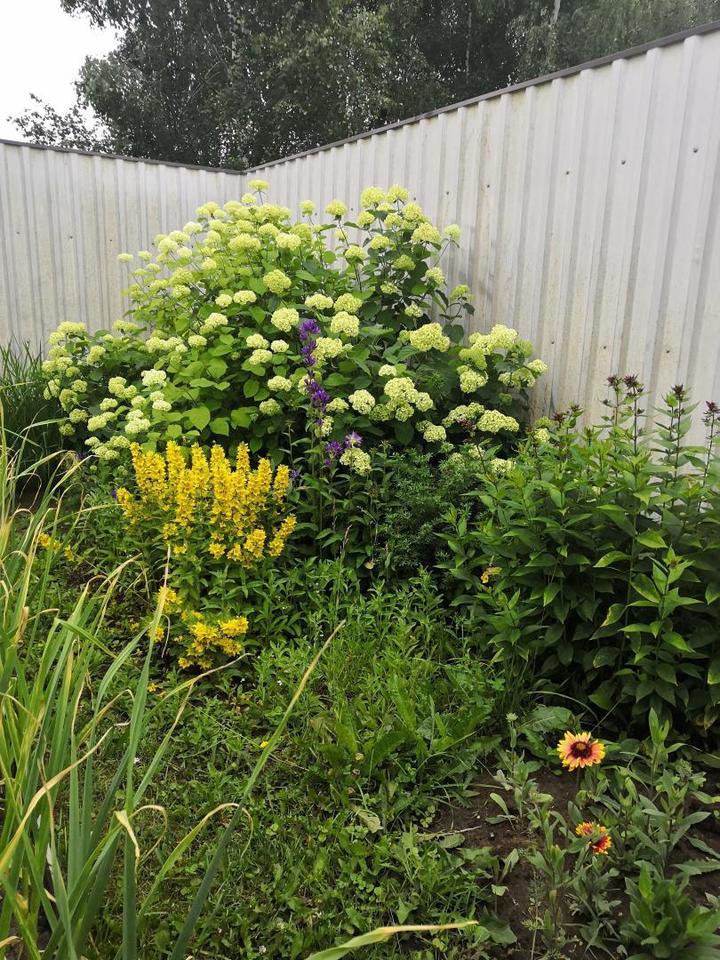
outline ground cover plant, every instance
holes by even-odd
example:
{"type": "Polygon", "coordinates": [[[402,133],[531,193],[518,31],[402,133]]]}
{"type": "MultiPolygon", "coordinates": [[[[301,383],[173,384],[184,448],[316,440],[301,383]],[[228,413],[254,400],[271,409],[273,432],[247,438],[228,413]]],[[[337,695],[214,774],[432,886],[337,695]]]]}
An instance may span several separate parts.
{"type": "Polygon", "coordinates": [[[694,407],[684,386],[670,390],[661,411],[648,410],[637,377],[610,377],[606,417],[590,426],[576,409],[531,422],[525,396],[544,368],[513,330],[505,326],[462,339],[467,290],[448,295],[436,261],[448,242],[400,188],[365,190],[360,215],[348,223],[339,200],[329,206],[330,222],[292,222],[288,212],[263,201],[264,187],[223,210],[207,204],[193,224],[159,239],[134,276],[130,316],[111,333],[90,334],[74,323],[60,326],[42,370],[34,362],[26,411],[0,444],[0,709],[1,845],[0,951],[13,960],[239,958],[411,957],[428,960],[720,957],[720,818],[718,814],[718,515],[717,406],[694,407]],[[45,404],[66,450],[14,444],[45,404]],[[704,422],[705,444],[689,443],[693,416],[704,422]]]}

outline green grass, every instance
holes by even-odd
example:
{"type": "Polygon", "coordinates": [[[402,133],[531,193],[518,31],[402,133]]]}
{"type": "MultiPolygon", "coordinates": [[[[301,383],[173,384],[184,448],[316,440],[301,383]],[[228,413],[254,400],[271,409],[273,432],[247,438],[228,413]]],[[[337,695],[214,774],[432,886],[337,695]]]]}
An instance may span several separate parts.
{"type": "Polygon", "coordinates": [[[47,467],[48,459],[62,447],[58,426],[58,419],[61,413],[56,401],[44,399],[43,394],[46,384],[41,367],[43,357],[26,342],[21,344],[0,345],[0,401],[4,426],[4,442],[19,461],[21,470],[33,465],[46,484],[53,469],[47,467]]]}
{"type": "MultiPolygon", "coordinates": [[[[559,690],[513,689],[503,664],[486,662],[487,641],[448,602],[430,574],[364,582],[341,564],[292,557],[266,580],[244,657],[212,674],[189,677],[163,653],[163,612],[154,606],[153,572],[126,555],[117,509],[87,465],[50,456],[43,465],[53,477],[29,510],[22,506],[24,483],[38,468],[3,441],[0,431],[0,774],[3,784],[0,830],[0,940],[13,960],[183,960],[188,957],[234,960],[339,958],[353,951],[369,958],[411,957],[415,960],[548,960],[615,955],[645,928],[624,926],[642,861],[652,875],[642,886],[656,916],[664,902],[680,904],[673,935],[682,944],[690,925],[709,926],[704,887],[720,865],[711,829],[717,798],[705,789],[688,744],[672,743],[669,724],[650,723],[651,741],[610,742],[603,770],[581,779],[562,775],[552,748],[562,731],[603,722],[559,690]],[[612,858],[592,860],[573,831],[582,818],[607,823],[614,839],[612,858]],[[42,532],[61,542],[40,549],[42,532]],[[63,547],[70,543],[82,559],[66,558],[63,547]]],[[[717,957],[717,952],[690,952],[689,960],[717,957]]]]}

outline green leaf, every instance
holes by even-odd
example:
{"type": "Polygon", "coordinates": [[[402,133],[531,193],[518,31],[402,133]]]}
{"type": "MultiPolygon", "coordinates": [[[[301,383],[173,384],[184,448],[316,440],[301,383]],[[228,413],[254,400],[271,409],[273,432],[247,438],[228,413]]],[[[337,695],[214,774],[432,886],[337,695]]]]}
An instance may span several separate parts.
{"type": "Polygon", "coordinates": [[[211,415],[209,409],[203,405],[187,411],[186,416],[187,420],[198,430],[203,430],[208,424],[211,418],[211,415]]]}
{"type": "Polygon", "coordinates": [[[385,942],[395,935],[401,933],[423,933],[441,932],[447,930],[457,930],[477,925],[477,921],[466,921],[458,924],[428,925],[408,925],[392,927],[382,927],[370,932],[353,938],[341,945],[317,952],[309,956],[306,960],[341,960],[346,954],[359,948],[385,942]]]}
{"type": "Polygon", "coordinates": [[[219,417],[214,419],[210,423],[210,429],[213,433],[224,436],[229,436],[229,428],[230,424],[228,418],[224,417],[219,417]]]}
{"type": "Polygon", "coordinates": [[[208,372],[216,379],[220,379],[224,375],[227,370],[227,363],[219,357],[214,357],[207,365],[208,372]]]}
{"type": "Polygon", "coordinates": [[[396,437],[401,444],[406,445],[413,439],[414,433],[414,429],[411,423],[407,421],[401,422],[396,420],[394,429],[396,437]]]}
{"type": "Polygon", "coordinates": [[[667,549],[667,544],[659,532],[653,530],[649,530],[637,535],[636,540],[639,543],[645,546],[655,549],[667,549]]]}
{"type": "Polygon", "coordinates": [[[705,599],[707,604],[711,604],[720,598],[720,583],[714,582],[707,585],[705,593],[705,599]]]}
{"type": "Polygon", "coordinates": [[[215,387],[215,382],[204,377],[198,377],[200,378],[195,378],[189,381],[192,387],[202,388],[206,389],[215,387]]]}
{"type": "Polygon", "coordinates": [[[716,657],[711,662],[708,671],[708,677],[707,681],[709,685],[714,685],[720,683],[720,657],[716,657]]]}
{"type": "Polygon", "coordinates": [[[335,387],[342,386],[348,383],[348,378],[340,373],[333,373],[323,380],[325,386],[330,388],[335,387]]]}
{"type": "Polygon", "coordinates": [[[694,653],[694,650],[688,644],[682,636],[676,632],[672,631],[666,633],[663,638],[666,643],[674,649],[684,653],[694,653]]]}
{"type": "Polygon", "coordinates": [[[558,594],[562,588],[562,583],[558,581],[554,581],[546,586],[543,593],[543,606],[548,606],[558,594]]]}
{"type": "Polygon", "coordinates": [[[631,536],[635,536],[635,531],[627,516],[626,511],[621,507],[616,504],[600,504],[597,509],[601,512],[604,513],[622,530],[631,536]]]}
{"type": "Polygon", "coordinates": [[[230,416],[231,423],[234,427],[245,428],[251,424],[255,409],[254,407],[239,407],[231,411],[230,416]]]}
{"type": "Polygon", "coordinates": [[[660,603],[660,596],[656,587],[647,575],[641,573],[636,575],[631,585],[636,592],[646,599],[656,603],[660,603]]]}
{"type": "Polygon", "coordinates": [[[619,652],[617,647],[603,647],[595,655],[593,659],[593,667],[597,668],[610,665],[616,662],[619,652]]]}
{"type": "Polygon", "coordinates": [[[617,550],[613,550],[601,557],[594,565],[597,568],[603,568],[611,565],[620,560],[628,560],[629,558],[628,554],[622,551],[617,550]]]}
{"type": "Polygon", "coordinates": [[[620,603],[616,603],[611,605],[601,626],[604,627],[616,623],[622,615],[625,609],[625,605],[620,603]]]}

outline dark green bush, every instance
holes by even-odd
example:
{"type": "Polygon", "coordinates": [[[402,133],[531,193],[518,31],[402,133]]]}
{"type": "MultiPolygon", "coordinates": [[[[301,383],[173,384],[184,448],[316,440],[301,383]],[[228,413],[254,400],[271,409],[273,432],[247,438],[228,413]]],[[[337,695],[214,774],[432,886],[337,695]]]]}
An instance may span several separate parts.
{"type": "Polygon", "coordinates": [[[720,536],[720,474],[715,456],[718,408],[709,402],[704,413],[708,443],[702,448],[687,445],[692,409],[681,386],[666,396],[664,409],[644,427],[640,387],[635,377],[612,378],[608,414],[602,426],[578,430],[577,411],[558,417],[555,432],[538,432],[527,441],[511,469],[502,476],[487,463],[483,485],[474,497],[483,509],[477,521],[457,507],[451,513],[451,531],[443,536],[452,556],[444,565],[455,582],[454,604],[464,607],[497,659],[506,663],[517,686],[541,679],[564,685],[565,690],[608,711],[618,711],[618,721],[646,718],[649,708],[709,731],[720,718],[720,536]]]}

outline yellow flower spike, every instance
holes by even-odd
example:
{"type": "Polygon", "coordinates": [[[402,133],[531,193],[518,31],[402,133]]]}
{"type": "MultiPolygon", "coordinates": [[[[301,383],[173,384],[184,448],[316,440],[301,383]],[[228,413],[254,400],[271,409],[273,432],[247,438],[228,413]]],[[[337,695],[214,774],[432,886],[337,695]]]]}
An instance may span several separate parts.
{"type": "Polygon", "coordinates": [[[163,503],[166,485],[166,461],[162,454],[151,452],[143,452],[137,444],[133,444],[131,448],[131,454],[137,485],[143,499],[163,503]]]}
{"type": "Polygon", "coordinates": [[[252,558],[259,559],[262,557],[266,538],[266,534],[264,530],[260,528],[256,528],[247,537],[243,546],[245,552],[252,558]]]}
{"type": "Polygon", "coordinates": [[[163,612],[167,614],[171,613],[180,609],[180,599],[178,593],[173,589],[165,586],[160,588],[158,594],[158,598],[163,604],[163,612]]]}
{"type": "Polygon", "coordinates": [[[191,452],[191,469],[195,482],[197,488],[206,491],[209,483],[210,475],[209,465],[206,457],[204,453],[198,445],[193,445],[191,452]]]}
{"type": "Polygon", "coordinates": [[[273,537],[268,548],[268,555],[273,558],[279,556],[283,551],[287,539],[294,530],[297,522],[295,516],[291,515],[284,520],[273,537]]]}
{"type": "Polygon", "coordinates": [[[262,495],[267,495],[271,489],[272,477],[272,467],[270,461],[264,458],[259,461],[257,469],[258,483],[258,489],[262,495]]]}
{"type": "Polygon", "coordinates": [[[220,621],[219,627],[227,637],[233,638],[247,633],[249,627],[249,623],[246,617],[240,616],[224,621],[220,621]]]}
{"type": "Polygon", "coordinates": [[[249,449],[245,443],[238,445],[236,456],[236,473],[246,478],[250,471],[249,449]]]}
{"type": "Polygon", "coordinates": [[[227,553],[227,558],[232,561],[237,562],[241,561],[243,558],[243,553],[242,548],[240,544],[235,544],[227,553]]]}
{"type": "Polygon", "coordinates": [[[116,499],[123,512],[128,519],[132,519],[134,512],[133,508],[134,504],[132,494],[125,488],[122,487],[117,489],[116,494],[116,499]]]}
{"type": "Polygon", "coordinates": [[[288,489],[290,476],[288,467],[284,465],[279,465],[276,471],[273,486],[273,494],[274,498],[278,503],[285,499],[288,489]]]}
{"type": "Polygon", "coordinates": [[[166,449],[167,471],[167,480],[171,495],[174,494],[180,478],[185,469],[185,461],[182,452],[176,443],[169,442],[166,449]]]}
{"type": "Polygon", "coordinates": [[[263,457],[252,470],[248,448],[242,443],[231,461],[218,444],[205,453],[197,444],[189,452],[171,441],[163,452],[144,452],[136,443],[131,450],[136,485],[134,494],[123,487],[116,496],[125,516],[151,543],[172,548],[171,582],[176,585],[161,594],[168,620],[170,642],[177,647],[181,667],[205,668],[239,654],[243,648],[243,639],[250,628],[246,617],[235,616],[215,621],[214,616],[193,608],[198,594],[208,598],[211,610],[220,592],[225,603],[230,582],[214,582],[215,570],[203,563],[203,556],[227,560],[249,570],[265,559],[280,556],[296,524],[295,517],[285,516],[282,507],[289,485],[289,469],[283,465],[274,470],[270,461],[263,457]],[[199,572],[204,569],[209,575],[206,582],[199,583],[199,572]]]}

